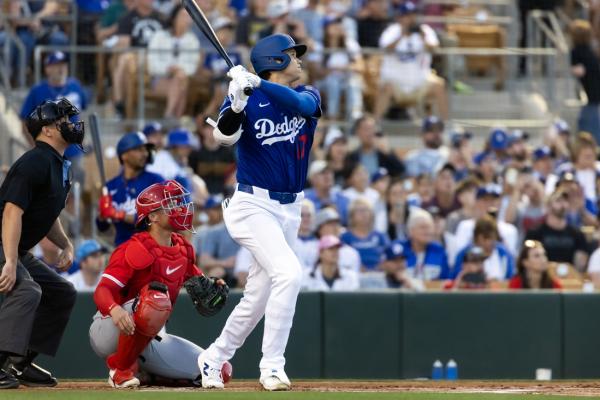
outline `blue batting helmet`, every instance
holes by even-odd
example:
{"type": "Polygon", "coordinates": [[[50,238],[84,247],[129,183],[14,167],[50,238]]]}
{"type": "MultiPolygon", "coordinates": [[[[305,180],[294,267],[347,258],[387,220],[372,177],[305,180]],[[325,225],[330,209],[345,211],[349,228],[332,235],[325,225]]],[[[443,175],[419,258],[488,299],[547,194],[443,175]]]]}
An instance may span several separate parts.
{"type": "Polygon", "coordinates": [[[152,143],[149,143],[145,135],[141,132],[132,132],[123,136],[119,141],[117,145],[117,155],[122,163],[122,155],[126,152],[135,148],[145,146],[148,150],[150,155],[148,159],[148,163],[152,163],[152,154],[155,147],[152,143]]]}
{"type": "Polygon", "coordinates": [[[250,55],[252,66],[257,74],[267,71],[278,71],[283,70],[288,66],[291,61],[290,56],[284,52],[287,50],[294,49],[297,57],[301,57],[307,50],[307,46],[295,43],[291,36],[283,34],[275,34],[266,37],[258,41],[252,50],[250,55]]]}

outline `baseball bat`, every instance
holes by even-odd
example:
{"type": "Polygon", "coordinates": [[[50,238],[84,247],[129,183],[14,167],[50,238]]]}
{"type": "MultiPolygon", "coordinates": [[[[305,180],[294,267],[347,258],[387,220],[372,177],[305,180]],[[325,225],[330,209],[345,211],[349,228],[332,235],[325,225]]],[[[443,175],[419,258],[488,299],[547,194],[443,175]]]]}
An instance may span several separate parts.
{"type": "MultiPolygon", "coordinates": [[[[205,15],[201,9],[194,0],[182,0],[182,4],[192,19],[195,24],[203,33],[222,57],[230,68],[235,67],[231,59],[217,37],[213,29],[205,15]]],[[[248,96],[252,95],[253,89],[250,87],[245,87],[243,92],[248,96]]]]}
{"type": "Polygon", "coordinates": [[[106,185],[106,178],[103,160],[98,121],[97,115],[94,113],[92,113],[89,118],[89,123],[92,139],[95,157],[98,168],[102,186],[102,192],[103,196],[107,192],[106,185]]]}

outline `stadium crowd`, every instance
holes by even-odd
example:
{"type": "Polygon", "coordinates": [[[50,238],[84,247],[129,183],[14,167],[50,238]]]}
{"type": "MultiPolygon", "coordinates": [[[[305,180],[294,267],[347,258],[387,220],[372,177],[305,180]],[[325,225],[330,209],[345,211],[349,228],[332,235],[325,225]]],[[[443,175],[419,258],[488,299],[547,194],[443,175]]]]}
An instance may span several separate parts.
{"type": "MultiPolygon", "coordinates": [[[[493,127],[483,147],[474,146],[472,133],[458,126],[445,126],[449,116],[444,66],[431,53],[442,42],[461,40],[456,27],[419,23],[419,15],[473,15],[487,11],[481,7],[428,5],[399,0],[330,1],[246,0],[197,0],[234,62],[248,65],[248,50],[258,39],[275,32],[287,33],[312,49],[303,63],[308,75],[304,79],[322,90],[324,114],[329,121],[349,121],[347,130],[333,123],[323,124],[316,136],[302,211],[302,221],[295,250],[305,268],[305,290],[345,290],[399,288],[420,291],[430,289],[527,289],[580,287],[587,279],[600,288],[600,252],[597,233],[600,198],[600,165],[596,148],[600,135],[598,110],[600,63],[594,50],[598,19],[574,23],[573,75],[580,79],[589,99],[575,128],[558,118],[550,124],[542,139],[533,141],[526,131],[493,127]],[[381,118],[392,117],[397,109],[425,103],[419,147],[411,151],[390,147],[388,134],[381,128],[381,118]]],[[[140,68],[133,47],[149,48],[146,73],[148,93],[162,101],[161,123],[151,122],[140,132],[124,133],[116,147],[120,171],[108,184],[109,193],[90,203],[98,209],[96,224],[99,231],[107,231],[117,246],[134,232],[136,194],[154,182],[175,178],[192,193],[197,209],[197,233],[193,239],[199,265],[208,275],[222,277],[233,287],[243,287],[252,256],[229,237],[223,221],[221,202],[235,190],[235,150],[217,145],[205,117],[215,117],[226,93],[227,65],[195,27],[177,0],[87,0],[78,2],[78,43],[125,49],[102,61],[110,72],[110,102],[117,117],[134,117],[136,68],[140,68]],[[186,118],[194,121],[192,128],[182,128],[179,122],[186,118]]],[[[53,51],[44,57],[45,80],[32,88],[20,111],[23,119],[45,98],[67,97],[83,111],[90,103],[90,96],[100,102],[100,86],[90,93],[86,86],[100,71],[68,71],[68,54],[53,51]]],[[[12,28],[27,47],[27,66],[35,44],[68,44],[63,25],[46,17],[60,14],[63,1],[5,1],[12,28]]],[[[92,239],[78,244],[76,264],[68,276],[78,290],[92,291],[101,276],[107,249],[92,239]]],[[[59,252],[48,240],[39,245],[36,254],[52,266],[59,252]]],[[[74,160],[75,179],[87,180],[82,154],[75,148],[67,155],[74,160]]],[[[519,1],[521,13],[551,2],[519,1]]],[[[490,61],[499,70],[495,89],[503,90],[503,62],[490,61]]],[[[500,47],[505,32],[496,26],[500,47]]]]}

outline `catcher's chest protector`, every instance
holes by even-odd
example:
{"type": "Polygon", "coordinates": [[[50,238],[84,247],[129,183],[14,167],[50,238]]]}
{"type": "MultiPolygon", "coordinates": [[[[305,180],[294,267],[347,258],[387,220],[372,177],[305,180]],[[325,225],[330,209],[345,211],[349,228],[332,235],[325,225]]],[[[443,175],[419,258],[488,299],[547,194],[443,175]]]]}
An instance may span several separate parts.
{"type": "Polygon", "coordinates": [[[161,282],[168,286],[170,298],[173,303],[176,298],[179,291],[183,284],[187,272],[194,262],[193,257],[193,249],[185,240],[177,235],[174,235],[173,246],[169,248],[160,247],[148,234],[137,238],[141,243],[153,257],[155,259],[150,266],[151,272],[150,281],[156,281],[161,282]]]}

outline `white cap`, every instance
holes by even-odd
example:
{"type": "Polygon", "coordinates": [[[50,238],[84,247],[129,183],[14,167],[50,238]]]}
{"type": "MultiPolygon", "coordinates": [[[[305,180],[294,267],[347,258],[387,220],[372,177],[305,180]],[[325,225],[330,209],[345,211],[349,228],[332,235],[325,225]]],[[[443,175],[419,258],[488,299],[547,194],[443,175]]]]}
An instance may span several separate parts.
{"type": "Polygon", "coordinates": [[[343,133],[339,127],[335,125],[333,125],[329,127],[329,128],[324,139],[324,145],[325,149],[328,149],[333,143],[339,139],[345,139],[345,137],[343,133]]]}
{"type": "Polygon", "coordinates": [[[267,16],[270,18],[277,18],[289,13],[289,5],[287,0],[271,0],[268,5],[267,10],[267,16]]]}
{"type": "Polygon", "coordinates": [[[322,172],[327,169],[328,165],[326,161],[324,160],[314,160],[310,165],[308,171],[308,177],[310,178],[314,175],[322,172]]]}

